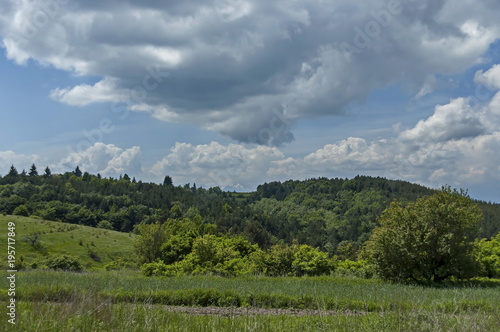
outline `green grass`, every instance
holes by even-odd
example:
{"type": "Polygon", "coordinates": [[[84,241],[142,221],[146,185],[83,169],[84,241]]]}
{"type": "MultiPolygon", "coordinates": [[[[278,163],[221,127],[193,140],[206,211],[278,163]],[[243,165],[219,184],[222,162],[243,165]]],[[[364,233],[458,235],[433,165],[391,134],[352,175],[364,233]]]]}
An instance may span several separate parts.
{"type": "MultiPolygon", "coordinates": [[[[136,236],[132,234],[78,225],[17,216],[0,216],[0,243],[7,243],[7,222],[14,222],[16,226],[16,258],[18,262],[22,259],[25,266],[29,267],[33,263],[42,259],[46,255],[66,254],[76,256],[85,268],[90,269],[102,268],[107,263],[121,257],[130,258],[134,256],[133,242],[136,236]],[[32,233],[40,233],[39,240],[41,246],[33,246],[23,239],[32,233]],[[99,261],[94,260],[88,253],[88,248],[97,255],[99,261]]],[[[2,250],[0,267],[5,268],[7,260],[6,250],[2,250]]]]}
{"type": "MultiPolygon", "coordinates": [[[[17,330],[36,331],[277,331],[497,331],[500,327],[500,281],[492,281],[485,287],[462,284],[448,287],[433,288],[429,287],[391,284],[375,280],[341,279],[331,277],[301,278],[286,278],[250,277],[229,279],[217,277],[146,278],[134,271],[103,271],[88,273],[75,273],[48,271],[24,271],[17,273],[18,323],[17,330]],[[341,314],[334,316],[317,315],[300,317],[263,315],[233,317],[197,316],[167,311],[162,304],[191,305],[285,307],[335,309],[341,314]],[[367,312],[363,315],[346,314],[352,310],[367,312]]],[[[1,292],[3,302],[6,298],[6,292],[1,292]]]]}

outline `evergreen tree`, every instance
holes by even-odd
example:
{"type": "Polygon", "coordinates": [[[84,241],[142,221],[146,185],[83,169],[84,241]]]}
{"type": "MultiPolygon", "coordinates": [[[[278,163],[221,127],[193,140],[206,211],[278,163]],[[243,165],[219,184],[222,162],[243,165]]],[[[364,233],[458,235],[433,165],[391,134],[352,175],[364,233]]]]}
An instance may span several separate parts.
{"type": "Polygon", "coordinates": [[[167,175],[168,176],[165,176],[163,183],[164,186],[172,186],[173,184],[172,178],[171,177],[167,175]]]}
{"type": "Polygon", "coordinates": [[[20,175],[23,177],[25,177],[27,174],[26,170],[24,168],[20,175]]]}
{"type": "Polygon", "coordinates": [[[36,168],[35,164],[32,164],[32,165],[28,174],[30,175],[28,176],[38,176],[37,168],[36,168]]]}
{"type": "Polygon", "coordinates": [[[9,170],[8,176],[12,176],[13,177],[18,176],[18,172],[16,168],[15,169],[14,165],[11,165],[10,172],[9,170]]]}
{"type": "Polygon", "coordinates": [[[50,177],[51,175],[51,171],[49,167],[48,166],[45,168],[45,172],[44,177],[50,177]]]}
{"type": "Polygon", "coordinates": [[[79,177],[83,176],[82,175],[82,172],[79,167],[80,166],[77,166],[74,172],[75,175],[79,177]]]}

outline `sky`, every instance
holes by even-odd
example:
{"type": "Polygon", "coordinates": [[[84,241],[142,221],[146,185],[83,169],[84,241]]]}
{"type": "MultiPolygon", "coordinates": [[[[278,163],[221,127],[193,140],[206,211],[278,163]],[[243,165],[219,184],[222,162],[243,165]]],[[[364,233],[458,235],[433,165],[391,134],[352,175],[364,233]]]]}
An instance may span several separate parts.
{"type": "Polygon", "coordinates": [[[13,164],[20,171],[36,164],[40,172],[48,165],[54,173],[74,170],[77,165],[83,170],[111,178],[124,174],[145,181],[160,182],[169,174],[176,185],[218,186],[226,190],[251,191],[264,182],[321,177],[352,177],[359,174],[405,180],[434,188],[446,185],[469,190],[470,197],[500,203],[500,2],[493,0],[372,0],[289,0],[285,1],[243,0],[186,1],[134,0],[3,0],[0,5],[0,174],[5,175],[13,164]]]}

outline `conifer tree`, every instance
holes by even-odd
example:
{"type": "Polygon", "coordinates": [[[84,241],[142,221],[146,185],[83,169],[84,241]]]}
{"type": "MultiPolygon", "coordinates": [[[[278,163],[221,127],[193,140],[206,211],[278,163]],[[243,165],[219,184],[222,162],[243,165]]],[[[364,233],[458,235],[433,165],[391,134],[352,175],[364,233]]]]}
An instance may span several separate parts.
{"type": "Polygon", "coordinates": [[[35,164],[32,164],[32,165],[28,174],[33,177],[34,176],[38,176],[37,168],[36,168],[35,164]]]}

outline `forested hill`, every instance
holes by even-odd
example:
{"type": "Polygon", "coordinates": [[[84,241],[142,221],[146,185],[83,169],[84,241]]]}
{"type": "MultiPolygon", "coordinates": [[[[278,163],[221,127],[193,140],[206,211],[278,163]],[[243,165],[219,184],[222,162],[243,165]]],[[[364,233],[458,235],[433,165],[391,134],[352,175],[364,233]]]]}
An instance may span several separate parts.
{"type": "MultiPolygon", "coordinates": [[[[19,173],[13,166],[8,174],[0,178],[0,213],[40,217],[46,219],[130,232],[136,224],[168,220],[191,221],[214,225],[217,233],[241,234],[264,248],[279,242],[309,244],[325,251],[351,257],[371,233],[381,212],[395,199],[402,202],[413,201],[419,197],[434,193],[431,189],[407,182],[362,176],[358,176],[353,179],[311,179],[304,181],[273,182],[260,185],[255,193],[225,192],[216,187],[208,189],[198,188],[194,185],[174,186],[167,175],[163,184],[145,183],[132,179],[126,174],[118,179],[106,178],[81,172],[78,167],[74,172],[52,175],[49,169],[39,175],[34,164],[29,173],[19,173]]],[[[478,202],[484,212],[484,219],[480,226],[480,237],[491,237],[500,231],[500,204],[478,202]]]]}

